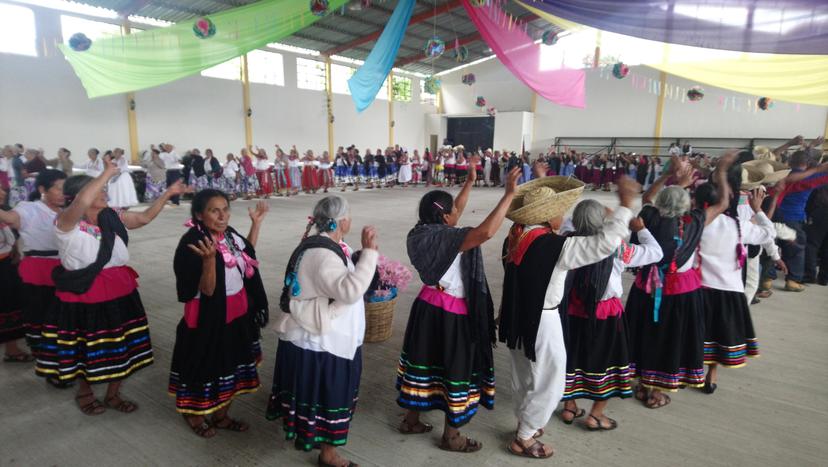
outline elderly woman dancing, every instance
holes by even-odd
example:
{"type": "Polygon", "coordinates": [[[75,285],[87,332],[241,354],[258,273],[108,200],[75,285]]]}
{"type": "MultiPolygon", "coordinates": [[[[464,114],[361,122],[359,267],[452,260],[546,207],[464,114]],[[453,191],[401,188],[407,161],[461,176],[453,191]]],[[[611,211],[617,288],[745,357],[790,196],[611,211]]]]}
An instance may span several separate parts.
{"type": "Polygon", "coordinates": [[[356,465],[341,457],[336,448],[346,444],[351,420],[356,406],[362,369],[362,346],[365,330],[365,315],[363,298],[374,276],[379,255],[375,229],[367,225],[362,232],[362,250],[357,261],[353,251],[343,240],[352,228],[349,207],[344,197],[328,196],[317,202],[302,241],[291,256],[285,274],[285,283],[280,302],[281,310],[275,324],[279,339],[276,358],[272,391],[267,409],[267,419],[283,419],[286,438],[294,441],[297,448],[307,451],[320,447],[319,466],[352,466],[356,465]],[[308,236],[312,227],[317,231],[316,235],[308,236]]]}

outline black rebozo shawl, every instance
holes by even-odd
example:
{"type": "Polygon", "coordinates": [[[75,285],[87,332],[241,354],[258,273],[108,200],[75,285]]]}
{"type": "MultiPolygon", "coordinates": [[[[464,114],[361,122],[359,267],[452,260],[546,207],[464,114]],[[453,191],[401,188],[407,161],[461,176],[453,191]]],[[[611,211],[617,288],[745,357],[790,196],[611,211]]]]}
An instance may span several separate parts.
{"type": "MultiPolygon", "coordinates": [[[[657,208],[651,205],[645,205],[639,214],[644,222],[646,227],[659,244],[663,252],[663,259],[654,265],[660,268],[668,267],[675,260],[676,267],[680,267],[688,261],[695,252],[701,239],[705,222],[705,211],[700,209],[694,209],[680,218],[666,218],[661,216],[657,208]],[[679,221],[683,222],[683,232],[681,245],[676,241],[679,231],[679,221]]],[[[653,265],[648,265],[641,268],[642,277],[647,278],[653,265]]],[[[630,242],[634,244],[639,244],[637,234],[633,232],[630,242]]]]}
{"type": "MultiPolygon", "coordinates": [[[[407,235],[407,251],[411,262],[417,271],[422,282],[427,285],[435,286],[447,271],[460,251],[460,247],[471,228],[455,228],[442,224],[422,224],[414,227],[407,235]]],[[[488,341],[492,344],[496,342],[493,304],[485,274],[481,249],[478,247],[462,253],[461,268],[463,284],[465,289],[467,306],[469,312],[470,328],[472,342],[488,341]]]]}
{"type": "MultiPolygon", "coordinates": [[[[227,324],[226,311],[225,265],[221,254],[217,252],[216,261],[216,287],[212,296],[200,295],[198,323],[196,328],[190,330],[182,318],[178,326],[172,365],[173,370],[179,373],[181,380],[188,384],[202,384],[233,373],[239,364],[248,363],[253,342],[260,338],[259,328],[265,326],[268,320],[268,302],[258,267],[251,278],[242,277],[248,300],[248,311],[246,315],[227,324]]],[[[194,227],[188,230],[181,239],[175,252],[174,263],[178,301],[185,303],[196,297],[199,292],[199,284],[202,271],[202,259],[187,247],[206,237],[201,231],[194,227]]],[[[244,240],[244,252],[251,258],[256,259],[254,247],[233,228],[228,227],[225,236],[236,235],[244,240]]]]}
{"type": "MultiPolygon", "coordinates": [[[[532,361],[536,360],[535,345],[547,289],[566,238],[550,232],[534,239],[524,254],[520,265],[504,261],[504,283],[499,322],[499,340],[505,343],[511,349],[523,348],[525,356],[532,361]]],[[[503,257],[506,257],[509,239],[504,240],[503,257]]]]}

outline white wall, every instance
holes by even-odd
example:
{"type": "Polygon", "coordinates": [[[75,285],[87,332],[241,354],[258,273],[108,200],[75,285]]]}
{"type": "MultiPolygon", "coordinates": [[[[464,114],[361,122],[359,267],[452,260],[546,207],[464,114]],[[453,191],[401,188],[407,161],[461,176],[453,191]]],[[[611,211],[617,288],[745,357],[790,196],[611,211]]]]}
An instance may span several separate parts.
{"type": "MultiPolygon", "coordinates": [[[[117,146],[129,148],[125,95],[89,99],[68,62],[53,50],[37,58],[0,53],[0,103],[0,145],[20,142],[27,146],[42,147],[49,156],[62,146],[69,148],[77,158],[90,147],[109,148],[117,146]]],[[[218,156],[237,151],[245,144],[241,82],[193,76],[175,82],[135,93],[138,134],[141,148],[164,141],[174,144],[180,149],[212,147],[218,156]]],[[[273,152],[275,143],[287,148],[294,144],[301,150],[312,149],[318,153],[327,149],[327,120],[325,92],[296,89],[296,54],[281,52],[284,58],[285,87],[251,83],[251,99],[254,144],[273,152]]],[[[335,122],[335,146],[355,144],[360,148],[385,148],[388,144],[388,101],[380,99],[359,115],[349,95],[334,94],[333,103],[335,122]]],[[[394,142],[408,148],[423,148],[427,143],[426,116],[436,111],[434,106],[420,104],[419,80],[412,77],[412,101],[408,103],[394,102],[395,131],[394,142]]],[[[59,12],[33,7],[42,43],[53,43],[60,38],[59,12]]]]}
{"type": "MultiPolygon", "coordinates": [[[[657,96],[644,90],[632,89],[630,77],[620,80],[610,77],[606,79],[596,70],[587,70],[586,109],[574,109],[554,104],[539,97],[536,104],[532,150],[536,151],[547,148],[558,137],[652,137],[654,133],[657,96]]],[[[714,94],[737,96],[740,102],[756,97],[704,86],[707,98],[699,102],[685,103],[666,99],[661,134],[666,138],[692,137],[701,138],[743,139],[760,138],[788,138],[800,133],[811,138],[824,134],[828,107],[777,102],[770,111],[754,111],[754,107],[722,110],[714,94]]],[[[442,76],[444,110],[448,116],[482,112],[473,105],[477,95],[485,96],[487,105],[497,107],[496,129],[507,111],[532,111],[532,92],[494,59],[442,76]],[[475,73],[477,83],[471,87],[461,84],[461,76],[468,73],[475,73]]],[[[658,71],[645,67],[632,67],[631,72],[646,78],[659,79],[658,71]]],[[[697,83],[668,75],[667,84],[689,88],[697,83]]]]}

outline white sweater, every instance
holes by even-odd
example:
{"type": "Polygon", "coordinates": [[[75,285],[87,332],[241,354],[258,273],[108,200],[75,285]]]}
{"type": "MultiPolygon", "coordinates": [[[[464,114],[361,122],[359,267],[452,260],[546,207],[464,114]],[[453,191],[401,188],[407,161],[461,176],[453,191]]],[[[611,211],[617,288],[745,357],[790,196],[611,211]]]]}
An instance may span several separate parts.
{"type": "Polygon", "coordinates": [[[353,359],[356,351],[362,344],[365,330],[365,321],[363,296],[367,291],[375,272],[379,254],[376,250],[363,249],[359,262],[356,266],[350,261],[350,248],[348,248],[348,266],[346,267],[336,253],[323,248],[316,248],[305,251],[298,268],[297,277],[301,290],[299,295],[291,299],[291,313],[278,312],[274,322],[274,328],[281,339],[307,350],[328,352],[342,358],[353,359]],[[329,306],[329,299],[335,300],[329,306]]]}

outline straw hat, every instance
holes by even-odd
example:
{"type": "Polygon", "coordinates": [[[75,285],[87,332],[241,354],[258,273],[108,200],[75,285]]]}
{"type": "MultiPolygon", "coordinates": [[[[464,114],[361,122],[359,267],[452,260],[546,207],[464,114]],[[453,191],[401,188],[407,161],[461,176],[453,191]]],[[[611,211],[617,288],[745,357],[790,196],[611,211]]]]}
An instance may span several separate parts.
{"type": "Polygon", "coordinates": [[[537,225],[563,215],[576,203],[584,188],[584,183],[572,178],[560,176],[553,176],[535,179],[518,186],[514,199],[505,217],[516,223],[527,225],[537,225]]]}
{"type": "Polygon", "coordinates": [[[765,177],[764,173],[756,168],[742,164],[741,181],[741,189],[746,190],[752,190],[761,186],[764,181],[765,177]]]}
{"type": "Polygon", "coordinates": [[[756,160],[776,160],[776,157],[769,147],[765,146],[756,146],[753,150],[753,155],[756,160]]]}
{"type": "Polygon", "coordinates": [[[788,166],[783,163],[772,160],[756,160],[752,161],[749,161],[742,164],[743,168],[749,168],[757,170],[762,174],[764,178],[761,183],[767,185],[774,185],[789,175],[791,171],[788,166]]]}

